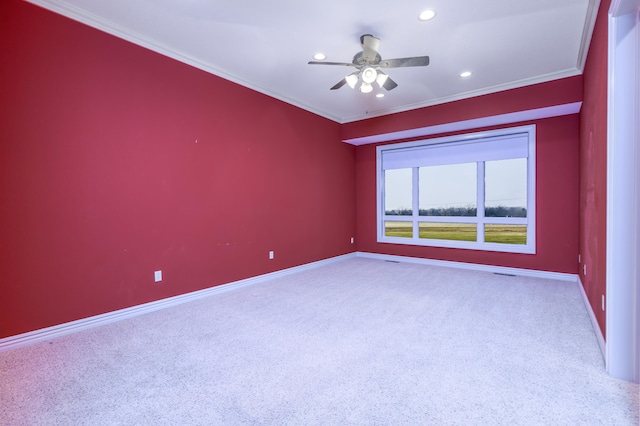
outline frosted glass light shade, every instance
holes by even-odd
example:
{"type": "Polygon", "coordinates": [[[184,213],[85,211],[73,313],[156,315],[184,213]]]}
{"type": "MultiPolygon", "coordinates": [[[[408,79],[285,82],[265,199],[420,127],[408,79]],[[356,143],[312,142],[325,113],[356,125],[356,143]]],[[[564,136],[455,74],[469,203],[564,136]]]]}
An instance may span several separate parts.
{"type": "Polygon", "coordinates": [[[358,81],[358,73],[353,73],[344,78],[345,79],[347,84],[353,89],[354,89],[358,81]]]}
{"type": "Polygon", "coordinates": [[[382,88],[387,80],[389,76],[381,72],[378,72],[378,74],[376,80],[376,81],[380,88],[382,88]]]}
{"type": "Polygon", "coordinates": [[[368,67],[362,71],[362,78],[363,82],[370,84],[374,82],[375,81],[378,73],[377,72],[374,68],[368,67]]]}
{"type": "Polygon", "coordinates": [[[363,93],[369,93],[373,90],[373,86],[369,83],[365,82],[363,82],[360,88],[360,91],[363,93]]]}

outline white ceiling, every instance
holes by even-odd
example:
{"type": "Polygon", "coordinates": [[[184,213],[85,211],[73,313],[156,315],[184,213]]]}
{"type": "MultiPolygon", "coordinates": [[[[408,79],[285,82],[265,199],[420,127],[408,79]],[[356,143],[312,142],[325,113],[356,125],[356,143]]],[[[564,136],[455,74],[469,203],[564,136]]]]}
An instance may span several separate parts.
{"type": "Polygon", "coordinates": [[[296,0],[27,0],[41,6],[209,72],[341,123],[398,112],[574,75],[581,74],[600,0],[402,0],[394,2],[387,0],[312,1],[296,0]],[[429,55],[431,63],[428,67],[398,68],[385,70],[400,85],[392,91],[377,89],[372,93],[364,94],[345,86],[338,90],[328,90],[354,69],[346,67],[307,64],[317,52],[326,53],[327,61],[350,62],[354,54],[361,50],[359,37],[367,32],[381,39],[379,51],[383,59],[429,55]],[[419,13],[426,9],[436,10],[436,18],[425,22],[418,20],[419,13]],[[465,80],[458,75],[467,70],[474,74],[465,80]],[[376,92],[386,92],[385,98],[375,98],[376,92]]]}

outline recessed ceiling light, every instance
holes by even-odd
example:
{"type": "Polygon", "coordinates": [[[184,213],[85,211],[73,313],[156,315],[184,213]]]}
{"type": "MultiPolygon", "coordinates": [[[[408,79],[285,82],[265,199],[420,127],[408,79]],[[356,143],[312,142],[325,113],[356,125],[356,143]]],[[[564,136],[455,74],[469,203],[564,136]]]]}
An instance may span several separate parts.
{"type": "Polygon", "coordinates": [[[385,97],[385,94],[383,93],[380,93],[376,94],[377,99],[378,98],[382,98],[385,97]]]}
{"type": "Polygon", "coordinates": [[[324,60],[326,59],[326,55],[322,53],[317,53],[312,57],[316,60],[324,60]]]}
{"type": "Polygon", "coordinates": [[[436,14],[435,11],[428,9],[429,10],[424,10],[424,11],[420,13],[419,18],[422,21],[426,21],[430,20],[434,18],[436,14]]]}
{"type": "Polygon", "coordinates": [[[469,77],[473,74],[469,71],[465,71],[460,74],[460,77],[465,78],[469,77]]]}

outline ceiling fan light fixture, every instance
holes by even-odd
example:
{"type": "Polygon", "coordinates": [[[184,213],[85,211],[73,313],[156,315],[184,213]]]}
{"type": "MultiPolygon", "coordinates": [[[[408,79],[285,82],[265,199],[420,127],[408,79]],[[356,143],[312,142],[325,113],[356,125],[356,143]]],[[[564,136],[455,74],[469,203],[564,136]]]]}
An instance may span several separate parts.
{"type": "Polygon", "coordinates": [[[363,82],[360,88],[360,91],[363,93],[368,93],[372,92],[373,88],[373,87],[370,83],[364,82],[363,82]]]}
{"type": "Polygon", "coordinates": [[[349,87],[353,89],[354,89],[358,81],[358,73],[356,72],[357,73],[353,73],[345,77],[345,80],[349,87]]]}
{"type": "Polygon", "coordinates": [[[366,67],[362,72],[362,80],[369,85],[375,81],[378,75],[377,71],[374,68],[370,67],[366,67]]]}
{"type": "Polygon", "coordinates": [[[314,53],[313,58],[316,60],[321,61],[326,59],[327,58],[325,54],[319,52],[315,54],[314,53]]]}
{"type": "Polygon", "coordinates": [[[473,74],[469,71],[465,71],[460,74],[460,77],[465,78],[467,78],[471,76],[473,74]]]}

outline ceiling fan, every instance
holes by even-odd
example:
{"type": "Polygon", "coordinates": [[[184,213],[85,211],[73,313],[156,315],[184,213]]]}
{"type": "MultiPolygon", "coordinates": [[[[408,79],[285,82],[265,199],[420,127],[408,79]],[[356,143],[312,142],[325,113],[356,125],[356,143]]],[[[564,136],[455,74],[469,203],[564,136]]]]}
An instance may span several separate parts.
{"type": "Polygon", "coordinates": [[[356,53],[351,63],[318,61],[311,61],[307,64],[320,65],[336,65],[354,67],[358,70],[348,75],[342,80],[329,89],[335,90],[340,88],[346,84],[353,90],[361,79],[362,81],[360,88],[361,93],[368,93],[373,91],[373,82],[377,83],[379,87],[390,91],[399,85],[379,68],[391,68],[406,67],[425,66],[429,65],[429,57],[425,56],[391,59],[383,60],[378,52],[378,48],[381,40],[370,34],[365,34],[360,37],[362,48],[361,52],[356,53]]]}

